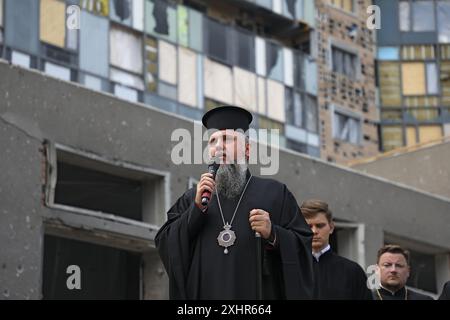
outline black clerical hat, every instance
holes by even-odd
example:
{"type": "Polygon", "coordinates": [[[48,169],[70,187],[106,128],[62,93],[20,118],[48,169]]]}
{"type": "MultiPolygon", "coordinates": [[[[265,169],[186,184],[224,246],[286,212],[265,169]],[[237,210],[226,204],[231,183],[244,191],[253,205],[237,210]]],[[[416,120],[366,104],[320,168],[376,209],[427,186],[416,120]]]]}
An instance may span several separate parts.
{"type": "Polygon", "coordinates": [[[209,111],[203,116],[202,121],[203,125],[208,129],[216,129],[220,130],[229,129],[233,129],[235,130],[240,129],[246,132],[249,128],[249,125],[252,121],[253,118],[250,112],[242,108],[235,106],[221,106],[213,109],[209,111]]]}

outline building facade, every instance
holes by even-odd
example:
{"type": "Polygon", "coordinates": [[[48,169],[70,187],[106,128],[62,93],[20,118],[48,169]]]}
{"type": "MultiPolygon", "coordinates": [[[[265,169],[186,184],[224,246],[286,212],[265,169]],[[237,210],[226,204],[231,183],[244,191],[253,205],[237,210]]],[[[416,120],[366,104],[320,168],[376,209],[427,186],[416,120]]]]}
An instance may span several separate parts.
{"type": "Polygon", "coordinates": [[[373,2],[381,8],[381,28],[377,33],[378,50],[377,55],[377,65],[379,96],[379,102],[381,114],[381,128],[382,150],[387,151],[397,148],[435,140],[450,134],[450,22],[448,18],[450,13],[450,3],[446,1],[399,1],[377,0],[373,2]]]}

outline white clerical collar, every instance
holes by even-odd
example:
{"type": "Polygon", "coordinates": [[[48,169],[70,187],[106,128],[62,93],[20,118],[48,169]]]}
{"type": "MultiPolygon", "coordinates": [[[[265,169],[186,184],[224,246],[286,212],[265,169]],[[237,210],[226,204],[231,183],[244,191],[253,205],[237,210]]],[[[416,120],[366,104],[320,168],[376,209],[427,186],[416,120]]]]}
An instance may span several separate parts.
{"type": "Polygon", "coordinates": [[[328,244],[325,248],[318,252],[313,252],[312,254],[316,260],[318,263],[321,256],[322,255],[331,249],[330,245],[328,244]]]}

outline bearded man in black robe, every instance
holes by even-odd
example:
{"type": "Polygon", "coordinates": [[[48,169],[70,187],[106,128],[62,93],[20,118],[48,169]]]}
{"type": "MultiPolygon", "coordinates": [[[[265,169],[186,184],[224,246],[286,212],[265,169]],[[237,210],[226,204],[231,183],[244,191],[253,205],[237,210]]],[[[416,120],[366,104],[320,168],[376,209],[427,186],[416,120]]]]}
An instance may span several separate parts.
{"type": "Polygon", "coordinates": [[[265,179],[251,175],[247,165],[249,157],[249,142],[242,132],[247,132],[253,116],[244,109],[233,106],[223,106],[211,110],[204,115],[202,122],[207,129],[217,129],[208,140],[209,156],[222,161],[215,178],[209,173],[202,174],[199,183],[181,196],[167,213],[167,221],[160,229],[155,239],[156,245],[169,277],[169,292],[171,299],[254,299],[258,298],[257,287],[257,270],[262,269],[262,299],[311,299],[313,291],[313,275],[311,249],[312,233],[299,211],[295,198],[285,185],[272,179],[265,179]],[[262,239],[259,249],[261,253],[261,268],[257,268],[257,248],[256,231],[262,239]],[[207,206],[202,205],[202,195],[205,191],[210,192],[212,196],[207,206]]]}

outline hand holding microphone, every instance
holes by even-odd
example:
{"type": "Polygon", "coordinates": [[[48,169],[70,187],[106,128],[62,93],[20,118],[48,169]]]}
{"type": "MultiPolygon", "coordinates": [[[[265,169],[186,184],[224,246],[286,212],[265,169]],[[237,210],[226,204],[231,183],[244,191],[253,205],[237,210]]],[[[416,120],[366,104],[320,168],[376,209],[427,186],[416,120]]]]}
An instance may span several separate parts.
{"type": "Polygon", "coordinates": [[[214,181],[216,173],[220,165],[220,164],[217,158],[213,158],[211,162],[208,166],[208,173],[202,174],[200,181],[197,185],[197,190],[195,200],[196,205],[200,208],[205,208],[208,204],[215,187],[215,181],[214,181]]]}

